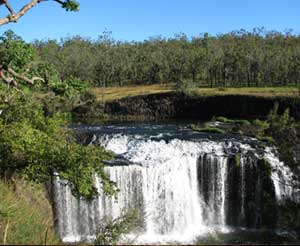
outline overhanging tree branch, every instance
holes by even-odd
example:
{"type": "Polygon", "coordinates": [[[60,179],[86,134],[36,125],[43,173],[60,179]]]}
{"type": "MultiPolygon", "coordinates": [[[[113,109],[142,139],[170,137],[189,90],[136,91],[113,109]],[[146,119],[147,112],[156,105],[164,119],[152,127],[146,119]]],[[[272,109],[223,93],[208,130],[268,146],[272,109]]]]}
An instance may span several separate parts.
{"type": "Polygon", "coordinates": [[[7,0],[1,0],[1,2],[0,3],[5,5],[8,10],[12,16],[13,14],[14,16],[14,11],[7,0]]]}
{"type": "MultiPolygon", "coordinates": [[[[8,0],[0,0],[0,8],[3,3],[8,10],[10,14],[10,15],[3,18],[0,18],[0,26],[3,25],[10,23],[16,22],[32,8],[36,6],[38,4],[42,2],[48,1],[50,0],[32,0],[22,7],[19,11],[15,13],[8,0]]],[[[79,5],[76,1],[72,0],[52,0],[55,2],[59,3],[62,7],[68,11],[77,11],[79,7],[79,5]]]]}
{"type": "Polygon", "coordinates": [[[33,85],[34,83],[34,81],[39,80],[45,82],[43,81],[45,80],[40,77],[34,77],[30,79],[26,76],[18,73],[13,70],[12,69],[8,67],[7,70],[8,73],[10,74],[14,77],[23,81],[27,82],[29,84],[33,85]]]}
{"type": "MultiPolygon", "coordinates": [[[[12,22],[17,22],[19,18],[20,18],[25,14],[32,8],[38,4],[39,3],[43,1],[44,0],[32,0],[27,4],[22,7],[16,14],[11,14],[8,16],[4,18],[0,19],[0,25],[4,25],[9,23],[12,22]]],[[[8,4],[8,2],[7,0],[2,2],[4,2],[5,5],[5,2],[8,4]]],[[[13,9],[12,12],[14,12],[13,9]]]]}
{"type": "Polygon", "coordinates": [[[44,80],[43,79],[39,77],[35,77],[31,78],[31,79],[24,75],[16,72],[12,69],[8,67],[2,66],[0,66],[0,79],[4,80],[3,81],[9,85],[16,86],[18,85],[17,80],[18,79],[27,83],[28,84],[33,85],[35,81],[39,80],[44,82],[44,80]],[[12,77],[8,77],[9,74],[12,77]]]}
{"type": "Polygon", "coordinates": [[[15,80],[12,79],[14,78],[10,78],[6,76],[4,71],[5,71],[4,69],[0,67],[0,77],[6,84],[10,85],[17,86],[17,84],[15,80]]]}
{"type": "MultiPolygon", "coordinates": [[[[9,13],[9,15],[3,18],[0,18],[0,26],[10,23],[16,22],[32,8],[36,6],[38,4],[42,2],[49,1],[53,1],[61,5],[61,7],[68,11],[76,11],[79,9],[79,5],[77,1],[73,0],[32,0],[30,1],[26,4],[17,12],[14,11],[9,2],[9,0],[0,0],[0,8],[3,4],[5,6],[9,13]]],[[[20,80],[25,82],[28,84],[33,85],[35,80],[39,80],[44,81],[43,79],[39,77],[35,77],[31,78],[31,79],[24,75],[16,72],[11,68],[7,66],[0,65],[0,79],[9,85],[16,86],[18,85],[17,80],[20,80]]]]}

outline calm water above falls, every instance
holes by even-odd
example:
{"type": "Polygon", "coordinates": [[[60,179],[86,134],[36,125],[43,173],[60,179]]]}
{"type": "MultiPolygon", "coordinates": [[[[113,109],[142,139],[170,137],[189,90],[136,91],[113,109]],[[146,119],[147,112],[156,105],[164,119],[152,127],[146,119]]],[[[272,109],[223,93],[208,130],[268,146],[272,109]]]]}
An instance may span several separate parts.
{"type": "MultiPolygon", "coordinates": [[[[54,194],[56,213],[58,221],[57,226],[60,236],[64,242],[76,242],[94,239],[99,224],[106,218],[114,219],[119,218],[126,209],[137,208],[142,216],[142,229],[126,236],[138,243],[161,243],[165,242],[192,243],[200,236],[213,231],[229,232],[238,227],[257,228],[274,223],[269,215],[273,213],[272,208],[264,204],[264,198],[262,194],[268,193],[268,197],[278,202],[288,197],[296,199],[296,192],[288,185],[291,173],[278,159],[272,149],[258,147],[257,140],[230,135],[206,134],[193,132],[184,126],[176,125],[116,125],[97,127],[83,127],[79,129],[92,136],[89,140],[90,144],[101,145],[115,153],[118,157],[105,168],[111,179],[115,181],[120,191],[116,197],[108,197],[103,195],[89,203],[83,200],[79,200],[72,196],[69,187],[65,186],[63,181],[57,180],[54,184],[54,194]],[[262,162],[265,158],[272,166],[272,176],[265,178],[262,162]]],[[[97,176],[95,176],[95,184],[101,194],[101,185],[97,176]]]]}

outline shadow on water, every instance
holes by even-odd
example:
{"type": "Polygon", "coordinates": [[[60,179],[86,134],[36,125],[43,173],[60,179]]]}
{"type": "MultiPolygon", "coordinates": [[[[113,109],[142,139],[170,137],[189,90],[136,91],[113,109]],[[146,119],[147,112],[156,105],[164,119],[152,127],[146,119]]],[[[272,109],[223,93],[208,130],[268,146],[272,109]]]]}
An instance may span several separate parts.
{"type": "Polygon", "coordinates": [[[299,233],[295,231],[280,230],[260,229],[262,230],[252,229],[237,229],[233,231],[228,233],[212,233],[202,237],[198,238],[195,243],[201,245],[214,244],[212,245],[219,244],[261,244],[266,244],[270,245],[279,244],[290,244],[294,245],[300,243],[299,233]]]}

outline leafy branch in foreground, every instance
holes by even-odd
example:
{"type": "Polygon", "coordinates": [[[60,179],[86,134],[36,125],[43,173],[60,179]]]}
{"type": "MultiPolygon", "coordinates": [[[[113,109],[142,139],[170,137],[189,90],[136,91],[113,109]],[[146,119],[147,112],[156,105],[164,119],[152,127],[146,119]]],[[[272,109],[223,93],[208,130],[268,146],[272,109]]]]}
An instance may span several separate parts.
{"type": "MultiPolygon", "coordinates": [[[[28,84],[33,85],[36,80],[40,80],[44,81],[40,77],[36,77],[30,78],[25,75],[20,73],[12,68],[9,64],[11,60],[10,58],[8,62],[3,63],[3,54],[0,55],[0,79],[10,86],[17,86],[17,81],[19,80],[28,84]]],[[[7,10],[9,14],[4,17],[0,17],[0,26],[11,23],[16,22],[31,9],[37,5],[43,2],[50,1],[50,0],[33,0],[29,1],[24,5],[19,9],[21,10],[15,11],[11,5],[9,0],[0,0],[0,10],[4,6],[7,10]]],[[[63,8],[67,11],[79,11],[79,3],[74,0],[51,0],[54,2],[58,3],[63,8]]],[[[19,47],[14,47],[12,50],[15,56],[19,56],[19,47]]],[[[15,42],[15,44],[26,46],[19,40],[17,40],[21,42],[15,42]]],[[[6,53],[9,47],[5,47],[5,51],[6,53]]],[[[1,54],[1,49],[0,52],[1,54]]]]}
{"type": "Polygon", "coordinates": [[[7,91],[0,94],[0,172],[8,178],[15,174],[19,174],[30,180],[37,182],[44,182],[57,175],[68,181],[74,194],[82,196],[89,199],[98,194],[97,190],[94,186],[93,177],[95,173],[99,175],[105,192],[112,195],[116,192],[116,188],[104,172],[104,167],[103,160],[108,160],[114,157],[111,153],[106,151],[102,148],[98,146],[83,146],[77,143],[73,134],[67,127],[68,119],[66,115],[58,113],[51,116],[45,116],[41,104],[29,94],[24,97],[13,91],[7,91]]]}
{"type": "MultiPolygon", "coordinates": [[[[13,7],[11,5],[9,0],[0,0],[0,8],[1,8],[3,4],[9,13],[7,16],[0,18],[0,26],[3,25],[10,23],[16,22],[23,16],[31,9],[39,4],[43,2],[50,1],[50,0],[33,0],[29,1],[24,5],[17,11],[15,11],[13,7]]],[[[77,1],[71,0],[52,0],[54,2],[58,3],[63,8],[68,11],[78,11],[79,9],[79,4],[77,1]]]]}
{"type": "Polygon", "coordinates": [[[36,80],[40,80],[43,81],[43,79],[37,76],[30,78],[26,75],[28,69],[27,65],[37,56],[35,51],[32,45],[25,43],[19,36],[15,35],[13,31],[7,30],[0,38],[0,81],[1,79],[7,84],[13,86],[17,86],[21,82],[25,82],[26,84],[33,85],[36,80]]]}
{"type": "Polygon", "coordinates": [[[105,245],[109,244],[112,245],[116,245],[121,239],[123,235],[132,232],[133,230],[137,230],[140,228],[140,224],[139,217],[140,213],[135,209],[132,209],[126,212],[125,212],[119,217],[115,219],[110,219],[106,222],[101,223],[99,228],[98,229],[97,233],[97,237],[95,241],[96,244],[105,245]]]}

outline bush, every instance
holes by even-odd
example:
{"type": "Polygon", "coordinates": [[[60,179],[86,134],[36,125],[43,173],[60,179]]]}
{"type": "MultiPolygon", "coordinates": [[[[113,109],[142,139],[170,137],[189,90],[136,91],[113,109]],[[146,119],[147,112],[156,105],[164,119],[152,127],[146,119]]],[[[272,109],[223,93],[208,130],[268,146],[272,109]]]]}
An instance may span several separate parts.
{"type": "Polygon", "coordinates": [[[77,96],[79,93],[83,92],[88,88],[88,84],[85,82],[84,82],[77,78],[73,77],[69,77],[69,78],[63,81],[59,80],[55,81],[52,82],[51,87],[54,92],[58,95],[60,95],[65,96],[69,98],[73,98],[77,96]]]}
{"type": "Polygon", "coordinates": [[[9,177],[11,173],[17,173],[28,179],[39,183],[47,181],[53,176],[58,175],[62,178],[68,181],[74,194],[82,196],[89,199],[98,194],[93,182],[93,175],[96,173],[101,177],[104,191],[109,194],[114,194],[116,190],[113,184],[106,175],[103,170],[104,167],[103,160],[108,160],[112,158],[112,153],[107,152],[99,146],[83,146],[76,143],[76,139],[71,131],[67,129],[68,118],[66,114],[56,113],[50,116],[45,116],[41,106],[35,99],[28,94],[25,98],[11,91],[0,96],[0,110],[2,110],[0,117],[0,172],[4,175],[9,177]]]}
{"type": "Polygon", "coordinates": [[[190,81],[185,80],[181,80],[177,82],[175,86],[176,91],[182,93],[189,95],[191,95],[194,89],[197,87],[195,83],[190,81]]]}
{"type": "Polygon", "coordinates": [[[40,77],[44,80],[43,82],[39,81],[36,81],[34,85],[34,87],[38,87],[39,89],[43,89],[45,90],[50,87],[51,89],[51,84],[55,82],[52,81],[60,81],[60,76],[58,72],[53,64],[39,62],[39,63],[33,65],[32,69],[31,67],[30,76],[32,77],[36,76],[40,77]],[[45,86],[46,84],[46,88],[45,86]]]}
{"type": "Polygon", "coordinates": [[[123,235],[128,233],[134,230],[137,230],[140,226],[139,217],[139,213],[137,210],[133,209],[125,213],[120,217],[116,219],[112,220],[113,219],[108,219],[108,221],[101,223],[99,228],[98,229],[97,233],[97,237],[95,241],[95,244],[102,245],[116,245],[120,240],[122,236],[123,235]]]}

